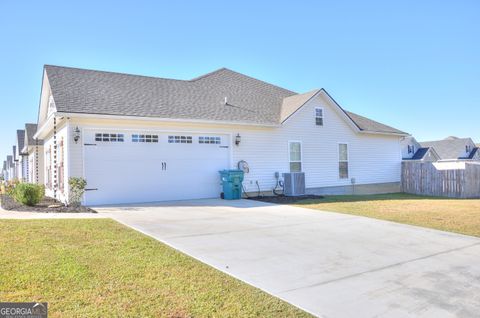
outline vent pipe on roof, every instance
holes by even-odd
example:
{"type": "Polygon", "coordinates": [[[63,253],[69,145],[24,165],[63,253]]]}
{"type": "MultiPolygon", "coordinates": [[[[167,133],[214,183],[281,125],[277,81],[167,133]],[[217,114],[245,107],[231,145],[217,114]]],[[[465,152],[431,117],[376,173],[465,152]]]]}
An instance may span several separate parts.
{"type": "Polygon", "coordinates": [[[227,105],[228,104],[228,100],[226,96],[224,98],[224,105],[227,105]]]}

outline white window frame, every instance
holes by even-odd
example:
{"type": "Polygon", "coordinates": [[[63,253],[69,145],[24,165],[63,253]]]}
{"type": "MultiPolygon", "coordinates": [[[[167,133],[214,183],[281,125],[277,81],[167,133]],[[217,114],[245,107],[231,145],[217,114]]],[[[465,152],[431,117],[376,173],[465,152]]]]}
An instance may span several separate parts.
{"type": "Polygon", "coordinates": [[[291,171],[292,173],[290,164],[293,163],[300,163],[300,171],[298,172],[303,172],[303,146],[302,141],[298,140],[289,140],[288,143],[288,168],[290,173],[291,171]],[[290,145],[293,143],[299,143],[300,145],[300,160],[298,161],[291,161],[290,145]]]}
{"type": "Polygon", "coordinates": [[[191,135],[168,135],[167,138],[167,143],[170,144],[193,144],[193,136],[191,135]],[[184,141],[186,142],[181,142],[184,141]]]}
{"type": "Polygon", "coordinates": [[[95,132],[94,134],[94,138],[95,142],[105,142],[109,143],[113,142],[116,143],[118,142],[123,143],[125,139],[125,137],[124,133],[115,133],[99,132],[95,132]]]}
{"type": "Polygon", "coordinates": [[[315,125],[318,126],[323,127],[325,123],[325,112],[323,107],[315,107],[314,110],[315,125]],[[321,125],[317,124],[317,119],[318,119],[320,118],[322,119],[322,123],[321,125]],[[321,110],[322,114],[322,116],[318,116],[317,114],[317,110],[321,110]]]}
{"type": "Polygon", "coordinates": [[[347,142],[338,142],[337,146],[337,150],[338,168],[338,179],[341,180],[348,180],[350,177],[350,163],[349,165],[350,158],[349,143],[347,142]],[[347,164],[347,176],[344,178],[343,179],[340,175],[340,163],[342,162],[346,162],[347,164]],[[346,145],[347,147],[347,160],[340,160],[340,145],[346,145]]]}
{"type": "Polygon", "coordinates": [[[198,143],[208,145],[208,144],[213,145],[217,144],[218,145],[222,143],[221,137],[219,136],[211,136],[201,135],[203,136],[198,136],[198,143]]]}
{"type": "Polygon", "coordinates": [[[158,143],[159,141],[159,137],[157,134],[143,133],[134,133],[132,134],[131,135],[131,139],[132,143],[158,143]]]}
{"type": "Polygon", "coordinates": [[[55,102],[53,96],[54,95],[50,95],[49,97],[47,109],[47,118],[53,113],[56,111],[56,107],[55,102]]]}

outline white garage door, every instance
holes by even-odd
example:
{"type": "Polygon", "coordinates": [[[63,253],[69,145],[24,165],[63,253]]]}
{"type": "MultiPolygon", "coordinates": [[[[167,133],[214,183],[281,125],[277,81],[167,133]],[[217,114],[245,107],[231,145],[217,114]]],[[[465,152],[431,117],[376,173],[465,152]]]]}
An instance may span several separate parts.
{"type": "Polygon", "coordinates": [[[98,131],[89,130],[85,133],[84,143],[85,177],[87,181],[87,190],[85,196],[85,204],[90,205],[149,202],[219,197],[221,191],[220,180],[218,170],[229,169],[230,139],[228,135],[214,134],[160,133],[149,132],[98,131]]]}

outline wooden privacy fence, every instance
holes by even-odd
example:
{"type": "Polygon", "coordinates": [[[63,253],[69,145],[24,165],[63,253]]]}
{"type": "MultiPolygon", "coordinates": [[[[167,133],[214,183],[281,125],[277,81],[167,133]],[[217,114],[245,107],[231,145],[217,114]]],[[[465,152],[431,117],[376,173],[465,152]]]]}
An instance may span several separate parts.
{"type": "Polygon", "coordinates": [[[438,163],[410,161],[402,161],[401,183],[403,192],[421,195],[450,197],[457,198],[480,198],[480,163],[460,162],[454,163],[442,162],[438,163]]]}

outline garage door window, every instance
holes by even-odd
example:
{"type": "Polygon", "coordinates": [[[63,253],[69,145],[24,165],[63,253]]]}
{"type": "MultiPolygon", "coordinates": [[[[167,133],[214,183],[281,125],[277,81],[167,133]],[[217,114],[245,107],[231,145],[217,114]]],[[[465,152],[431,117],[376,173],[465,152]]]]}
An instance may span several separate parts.
{"type": "Polygon", "coordinates": [[[158,135],[152,135],[136,134],[132,134],[132,142],[139,142],[154,143],[158,143],[158,135]]]}
{"type": "Polygon", "coordinates": [[[105,133],[96,133],[95,136],[95,141],[106,142],[124,142],[124,134],[105,133]]]}
{"type": "Polygon", "coordinates": [[[199,143],[202,144],[221,144],[221,138],[216,136],[200,136],[199,139],[199,143]]]}
{"type": "Polygon", "coordinates": [[[192,144],[192,136],[175,136],[171,135],[169,136],[168,137],[168,143],[181,143],[192,144]]]}

